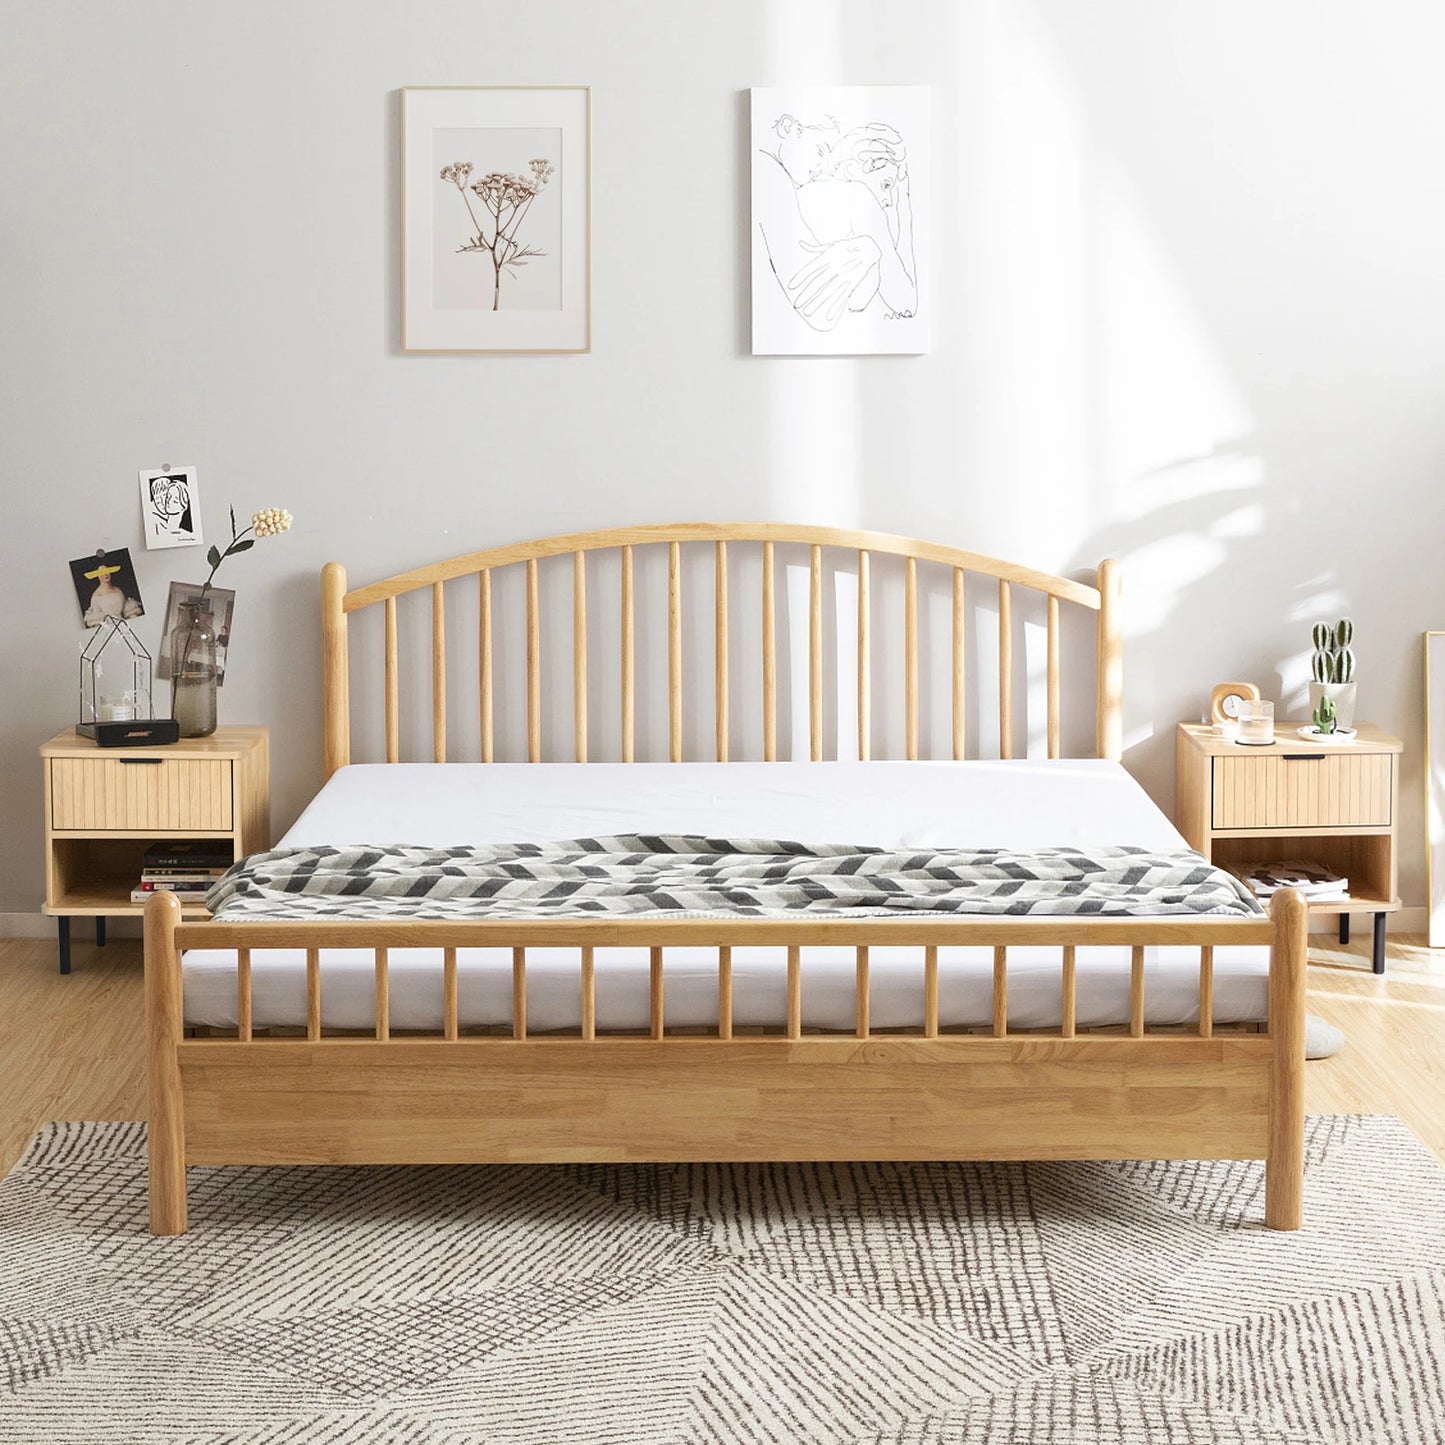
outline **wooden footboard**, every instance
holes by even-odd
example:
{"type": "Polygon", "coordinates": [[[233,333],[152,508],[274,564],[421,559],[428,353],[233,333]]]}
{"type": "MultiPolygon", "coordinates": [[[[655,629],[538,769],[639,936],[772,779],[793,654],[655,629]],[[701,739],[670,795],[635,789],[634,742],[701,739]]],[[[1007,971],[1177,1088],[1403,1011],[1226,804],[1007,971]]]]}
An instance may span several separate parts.
{"type": "Polygon", "coordinates": [[[186,1164],[880,1159],[999,1159],[1266,1158],[1266,1224],[1294,1230],[1301,1222],[1306,904],[1293,891],[1276,896],[1269,920],[889,919],[394,922],[182,923],[174,896],[158,892],[145,908],[151,1230],[161,1235],[186,1229],[186,1164]],[[307,1038],[258,1038],[251,1025],[250,960],[255,950],[305,949],[307,957],[307,1038]],[[320,950],[343,947],[375,950],[377,1007],[373,1038],[322,1037],[320,950]],[[463,1036],[457,1020],[457,949],[504,947],[513,951],[512,1037],[463,1036]],[[609,1034],[596,1028],[594,950],[638,946],[652,950],[651,1022],[647,1037],[609,1034]],[[1269,1032],[1214,1029],[1213,949],[1238,943],[1271,946],[1269,1032]],[[775,1035],[736,1035],[732,1025],[731,949],[746,943],[787,951],[787,1025],[775,1035]],[[237,951],[237,1028],[235,1038],[184,1037],[181,954],[200,947],[237,951]],[[388,950],[401,947],[443,950],[444,1022],[440,1034],[393,1036],[388,1015],[388,950]],[[1105,944],[1132,949],[1131,1020],[1125,1031],[1080,1032],[1076,1026],[1075,950],[1105,944]],[[1201,1021],[1192,1033],[1146,1028],[1144,947],[1165,943],[1199,948],[1201,1021]],[[938,1023],[938,947],[993,947],[993,1025],[988,1033],[944,1031],[938,1023]],[[821,945],[857,949],[857,1021],[853,1036],[802,1029],[803,951],[821,945]],[[718,1021],[708,1036],[668,1034],[664,990],[666,949],[686,945],[718,948],[718,1021]],[[576,948],[582,1024],[569,1034],[529,1035],[525,1010],[528,948],[576,948]],[[868,1016],[870,947],[918,947],[925,1024],[914,1033],[874,1032],[868,1016]],[[1060,948],[1061,1027],[1018,1034],[1008,1024],[1008,950],[1025,944],[1060,948]]]}

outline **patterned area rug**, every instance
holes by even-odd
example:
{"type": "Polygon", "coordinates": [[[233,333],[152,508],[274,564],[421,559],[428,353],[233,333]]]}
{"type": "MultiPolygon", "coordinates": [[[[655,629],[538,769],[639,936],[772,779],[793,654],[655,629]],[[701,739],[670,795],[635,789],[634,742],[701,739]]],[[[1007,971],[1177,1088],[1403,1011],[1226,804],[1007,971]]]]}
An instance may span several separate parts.
{"type": "Polygon", "coordinates": [[[1276,1235],[1261,1228],[1262,1169],[1252,1164],[1124,1164],[192,1169],[190,1234],[163,1241],[147,1236],[142,1126],[94,1123],[49,1125],[0,1188],[0,1441],[214,1445],[489,1445],[627,1442],[825,1442],[834,1445],[1436,1445],[1445,1438],[1445,1173],[1395,1119],[1335,1116],[1311,1121],[1306,1230],[1276,1235]]]}

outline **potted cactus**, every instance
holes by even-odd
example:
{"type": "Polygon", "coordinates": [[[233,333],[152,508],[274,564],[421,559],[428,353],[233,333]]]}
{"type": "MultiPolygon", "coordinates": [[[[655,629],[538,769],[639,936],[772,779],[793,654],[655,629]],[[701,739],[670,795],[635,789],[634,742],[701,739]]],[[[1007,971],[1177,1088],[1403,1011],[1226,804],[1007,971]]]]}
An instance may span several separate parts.
{"type": "Polygon", "coordinates": [[[1299,728],[1300,735],[1314,741],[1332,743],[1349,743],[1357,736],[1354,729],[1338,725],[1336,707],[1330,696],[1326,694],[1321,696],[1318,705],[1313,714],[1313,724],[1299,728]]]}
{"type": "Polygon", "coordinates": [[[1318,718],[1322,700],[1327,698],[1333,706],[1333,719],[1336,729],[1345,730],[1352,728],[1356,694],[1355,673],[1355,657],[1352,647],[1354,628],[1353,621],[1345,617],[1332,626],[1324,622],[1316,623],[1312,630],[1313,652],[1311,666],[1312,679],[1309,689],[1311,715],[1318,718]]]}

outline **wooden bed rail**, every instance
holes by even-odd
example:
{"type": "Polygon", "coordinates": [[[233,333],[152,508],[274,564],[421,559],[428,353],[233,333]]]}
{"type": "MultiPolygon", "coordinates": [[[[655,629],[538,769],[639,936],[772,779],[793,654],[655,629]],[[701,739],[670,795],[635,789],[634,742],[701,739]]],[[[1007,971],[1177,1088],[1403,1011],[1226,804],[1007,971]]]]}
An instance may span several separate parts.
{"type": "MultiPolygon", "coordinates": [[[[1081,1032],[1077,1023],[1077,944],[1060,944],[1060,1026],[1028,1030],[1028,1037],[1077,1039],[1081,1032]]],[[[599,1036],[596,1023],[596,944],[577,943],[580,1023],[575,1030],[561,1030],[556,1036],[596,1040],[599,1036]]],[[[924,1020],[918,1029],[886,1029],[889,1034],[914,1032],[931,1039],[940,1036],[939,946],[931,943],[918,949],[924,1020]]],[[[1146,1024],[1146,946],[1140,942],[1131,946],[1129,1038],[1177,1036],[1177,1029],[1149,1029],[1146,1024]]],[[[411,1031],[453,1042],[460,1038],[458,945],[442,947],[443,1024],[439,1030],[411,1031]]],[[[787,1004],[785,1036],[793,1041],[803,1038],[803,944],[780,945],[786,956],[787,1004]]],[[[306,947],[307,1038],[322,1038],[322,944],[311,934],[297,940],[306,947]]],[[[665,977],[667,945],[649,943],[649,1035],[654,1041],[666,1037],[665,977]]],[[[378,1041],[391,1039],[389,945],[368,940],[375,971],[374,1033],[378,1041]]],[[[1017,943],[993,944],[992,1037],[1019,1037],[1008,1025],[1008,952],[1017,943]]],[[[250,1043],[255,1038],[252,981],[253,946],[237,946],[237,1040],[250,1043]]],[[[732,951],[735,944],[714,944],[717,960],[717,1038],[734,1037],[732,951]]],[[[871,944],[854,945],[855,1036],[863,1040],[874,1036],[870,1023],[871,944]]],[[[1214,1036],[1214,950],[1217,944],[1199,944],[1199,1017],[1194,1033],[1205,1040],[1214,1036]]],[[[527,1039],[527,945],[511,945],[513,1039],[527,1039]]],[[[1239,939],[1225,935],[1231,945],[1239,939]]]]}
{"type": "Polygon", "coordinates": [[[176,925],[174,940],[179,949],[414,947],[582,947],[697,946],[717,943],[722,934],[731,945],[788,947],[863,944],[897,946],[977,946],[1185,944],[1256,945],[1272,943],[1276,925],[1266,918],[1081,918],[1064,916],[1037,919],[973,916],[913,918],[669,918],[665,916],[581,919],[353,919],[187,922],[176,925]]]}
{"type": "Polygon", "coordinates": [[[636,599],[633,556],[638,547],[665,547],[668,561],[666,636],[669,759],[684,757],[684,697],[696,693],[685,684],[683,639],[684,563],[695,557],[694,543],[712,544],[714,755],[719,762],[732,757],[729,704],[732,622],[736,599],[729,585],[730,549],[757,548],[761,562],[761,614],[762,758],[778,759],[777,547],[807,549],[809,577],[806,663],[809,755],[814,762],[824,757],[823,577],[825,554],[852,553],[857,577],[856,656],[857,754],[864,761],[873,755],[872,705],[876,672],[872,558],[903,558],[903,656],[898,678],[903,696],[905,756],[918,759],[926,736],[920,724],[919,563],[951,572],[952,626],[950,652],[951,756],[962,759],[966,746],[966,575],[992,578],[998,602],[998,756],[1012,757],[1015,743],[1013,589],[1030,589],[1045,597],[1045,734],[1048,757],[1060,757],[1062,750],[1062,604],[1096,612],[1095,753],[1116,760],[1122,751],[1122,663],[1116,563],[1102,563],[1093,586],[958,548],[869,531],[768,523],[685,523],[583,532],[490,548],[350,590],[340,563],[327,564],[322,576],[324,752],[327,776],[351,760],[348,616],[379,603],[384,610],[382,703],[386,762],[400,761],[401,741],[397,598],[411,592],[430,592],[432,756],[438,762],[449,760],[446,583],[474,576],[478,590],[477,699],[481,762],[496,760],[496,692],[492,573],[516,565],[525,569],[525,677],[527,760],[543,760],[542,560],[571,555],[573,758],[583,763],[597,750],[589,728],[588,557],[613,550],[620,558],[619,751],[624,762],[636,760],[636,599]]]}

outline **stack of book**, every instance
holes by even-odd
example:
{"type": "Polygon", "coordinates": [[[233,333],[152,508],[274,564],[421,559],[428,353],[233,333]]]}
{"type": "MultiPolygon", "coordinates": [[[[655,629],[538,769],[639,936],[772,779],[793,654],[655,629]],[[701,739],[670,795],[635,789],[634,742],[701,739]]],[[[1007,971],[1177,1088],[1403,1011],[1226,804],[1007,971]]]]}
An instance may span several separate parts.
{"type": "Polygon", "coordinates": [[[1349,899],[1349,880],[1318,863],[1310,860],[1289,860],[1264,864],[1242,864],[1229,869],[1258,897],[1266,900],[1281,889],[1293,888],[1301,892],[1309,902],[1326,902],[1349,899]]]}
{"type": "Polygon", "coordinates": [[[198,903],[216,880],[232,865],[230,845],[207,840],[172,840],[153,844],[145,850],[140,882],[131,892],[131,902],[145,902],[154,891],[165,890],[177,893],[183,903],[198,903]]]}

